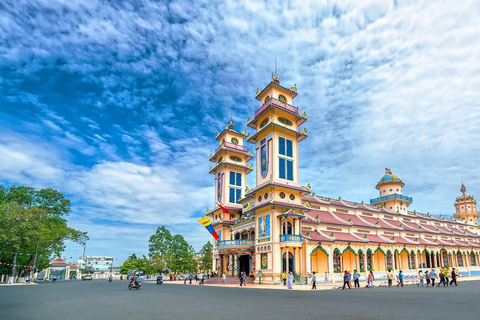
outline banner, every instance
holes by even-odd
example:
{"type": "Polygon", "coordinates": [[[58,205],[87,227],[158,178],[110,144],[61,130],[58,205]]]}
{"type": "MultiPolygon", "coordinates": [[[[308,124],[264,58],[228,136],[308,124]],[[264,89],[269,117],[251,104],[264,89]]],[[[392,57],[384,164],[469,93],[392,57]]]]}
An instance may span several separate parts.
{"type": "Polygon", "coordinates": [[[232,213],[230,211],[219,204],[217,204],[222,210],[224,213],[229,214],[229,220],[232,220],[232,213]]]}
{"type": "Polygon", "coordinates": [[[215,240],[218,240],[219,238],[218,234],[216,232],[213,227],[213,226],[209,217],[208,216],[203,218],[202,218],[197,221],[200,223],[211,233],[215,240]]]}

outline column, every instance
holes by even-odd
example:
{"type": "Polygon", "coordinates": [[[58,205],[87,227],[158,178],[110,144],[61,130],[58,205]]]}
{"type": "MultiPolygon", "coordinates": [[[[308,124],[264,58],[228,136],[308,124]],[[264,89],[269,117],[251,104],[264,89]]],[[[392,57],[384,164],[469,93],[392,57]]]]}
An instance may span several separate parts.
{"type": "Polygon", "coordinates": [[[330,282],[333,283],[334,281],[333,261],[333,251],[331,247],[330,248],[330,253],[327,258],[328,260],[328,270],[330,282]]]}
{"type": "Polygon", "coordinates": [[[287,246],[285,249],[285,254],[286,268],[286,272],[289,273],[289,254],[290,256],[289,251],[287,246]]]}
{"type": "Polygon", "coordinates": [[[469,278],[471,276],[470,267],[471,266],[470,263],[469,254],[466,254],[465,257],[467,258],[465,264],[467,268],[469,278]]]}
{"type": "Polygon", "coordinates": [[[294,272],[298,274],[301,274],[300,265],[300,259],[299,248],[294,248],[294,272]]]}

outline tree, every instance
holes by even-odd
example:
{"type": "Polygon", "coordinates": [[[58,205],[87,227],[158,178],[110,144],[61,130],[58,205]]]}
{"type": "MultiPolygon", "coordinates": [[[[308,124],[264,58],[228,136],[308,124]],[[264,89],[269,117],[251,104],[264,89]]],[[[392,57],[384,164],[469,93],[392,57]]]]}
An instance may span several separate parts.
{"type": "MultiPolygon", "coordinates": [[[[1,185],[0,193],[0,259],[3,263],[7,261],[13,264],[10,271],[12,275],[22,275],[29,271],[28,267],[16,269],[16,265],[25,266],[32,266],[37,246],[38,246],[38,253],[36,261],[37,269],[45,268],[49,266],[50,257],[54,254],[59,255],[65,248],[64,242],[68,239],[83,245],[88,239],[87,233],[68,227],[66,218],[71,210],[71,205],[69,200],[56,190],[50,188],[38,190],[30,187],[18,186],[5,187],[1,185]],[[25,255],[13,255],[12,252],[21,253],[25,255]]],[[[0,273],[6,272],[5,266],[0,266],[0,273]]]]}
{"type": "MultiPolygon", "coordinates": [[[[154,272],[153,268],[152,267],[152,263],[147,259],[144,258],[140,259],[127,259],[120,267],[120,273],[122,274],[126,274],[131,270],[140,270],[144,271],[145,274],[150,274],[154,272]]],[[[129,257],[136,256],[134,253],[133,255],[129,257]]]]}
{"type": "Polygon", "coordinates": [[[163,268],[167,268],[172,272],[182,272],[197,270],[197,264],[194,258],[194,248],[186,241],[182,235],[177,234],[172,236],[171,232],[163,226],[156,229],[156,232],[149,238],[149,255],[151,258],[155,257],[156,264],[163,268]]]}
{"type": "Polygon", "coordinates": [[[212,266],[212,255],[213,245],[212,245],[209,240],[202,248],[201,253],[200,268],[203,270],[207,271],[211,270],[212,266]]]}

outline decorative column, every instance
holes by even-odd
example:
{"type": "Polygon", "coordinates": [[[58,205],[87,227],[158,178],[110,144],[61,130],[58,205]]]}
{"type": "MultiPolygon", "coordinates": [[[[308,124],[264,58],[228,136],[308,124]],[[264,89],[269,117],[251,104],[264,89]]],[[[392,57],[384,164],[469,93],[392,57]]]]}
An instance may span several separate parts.
{"type": "Polygon", "coordinates": [[[466,256],[466,264],[469,278],[471,275],[470,267],[471,267],[469,254],[468,253],[464,256],[466,256]]]}
{"type": "Polygon", "coordinates": [[[330,282],[333,283],[334,281],[333,277],[334,278],[333,261],[333,251],[331,247],[330,248],[330,253],[327,258],[328,260],[328,271],[330,278],[330,282]]]}

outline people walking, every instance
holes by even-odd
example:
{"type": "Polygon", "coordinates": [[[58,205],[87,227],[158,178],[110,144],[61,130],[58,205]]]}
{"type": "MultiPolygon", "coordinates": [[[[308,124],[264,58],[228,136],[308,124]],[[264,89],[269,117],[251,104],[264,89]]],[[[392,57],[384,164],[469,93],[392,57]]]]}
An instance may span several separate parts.
{"type": "Polygon", "coordinates": [[[328,284],[329,282],[329,276],[327,271],[325,271],[324,282],[324,284],[328,284]]]}
{"type": "Polygon", "coordinates": [[[183,276],[184,284],[186,284],[188,276],[188,275],[186,272],[183,276]]]}
{"type": "Polygon", "coordinates": [[[402,270],[400,270],[398,275],[398,279],[399,281],[397,285],[398,288],[401,284],[402,287],[404,287],[403,279],[404,279],[402,270]]]}
{"type": "Polygon", "coordinates": [[[442,282],[445,288],[445,276],[443,270],[440,270],[439,273],[440,282],[438,283],[437,287],[440,287],[441,283],[442,285],[442,282]]]}
{"type": "Polygon", "coordinates": [[[316,287],[316,282],[317,278],[316,273],[314,270],[312,273],[312,289],[316,289],[314,290],[318,289],[316,287]]]}
{"type": "Polygon", "coordinates": [[[430,281],[430,276],[428,270],[425,271],[426,286],[427,288],[430,284],[431,280],[430,281]]]}
{"type": "Polygon", "coordinates": [[[244,286],[246,286],[247,273],[245,272],[243,272],[242,279],[243,277],[243,281],[242,281],[244,286]]]}
{"type": "Polygon", "coordinates": [[[223,285],[226,285],[226,276],[225,271],[222,275],[222,281],[223,285]]]}
{"type": "Polygon", "coordinates": [[[201,284],[204,285],[206,274],[205,276],[205,272],[202,272],[201,277],[201,284]]]}
{"type": "Polygon", "coordinates": [[[293,276],[292,272],[289,272],[287,280],[287,288],[289,289],[293,289],[293,276]]]}
{"type": "Polygon", "coordinates": [[[344,283],[343,286],[342,290],[344,290],[346,285],[347,285],[350,291],[351,288],[350,282],[351,280],[351,274],[346,270],[345,270],[343,278],[344,283]]]}
{"type": "Polygon", "coordinates": [[[457,285],[457,274],[455,268],[452,268],[451,276],[450,287],[454,282],[456,287],[457,285]]]}
{"type": "Polygon", "coordinates": [[[418,281],[417,286],[420,286],[420,284],[423,288],[424,284],[424,275],[422,270],[421,269],[418,273],[418,277],[419,283],[418,281]]]}
{"type": "Polygon", "coordinates": [[[240,286],[244,285],[243,284],[243,270],[239,275],[238,277],[240,282],[240,286]]]}
{"type": "Polygon", "coordinates": [[[360,288],[359,280],[360,274],[356,271],[358,270],[354,270],[353,276],[354,284],[354,288],[360,288]]]}
{"type": "Polygon", "coordinates": [[[448,288],[449,285],[449,277],[450,271],[448,267],[445,267],[443,271],[445,279],[445,283],[448,288]]]}
{"type": "Polygon", "coordinates": [[[392,283],[394,275],[391,269],[388,269],[388,271],[386,275],[387,276],[388,286],[390,288],[392,287],[392,283]]]}
{"type": "Polygon", "coordinates": [[[432,285],[433,289],[435,286],[435,281],[438,277],[434,268],[432,268],[429,274],[429,275],[432,285]]]}
{"type": "Polygon", "coordinates": [[[282,274],[283,285],[286,286],[287,277],[287,273],[284,271],[282,274]]]}
{"type": "Polygon", "coordinates": [[[189,275],[189,284],[192,284],[193,276],[193,275],[191,272],[189,275]]]}
{"type": "Polygon", "coordinates": [[[367,284],[367,288],[371,288],[373,287],[374,275],[372,271],[370,271],[368,275],[367,284]]]}

